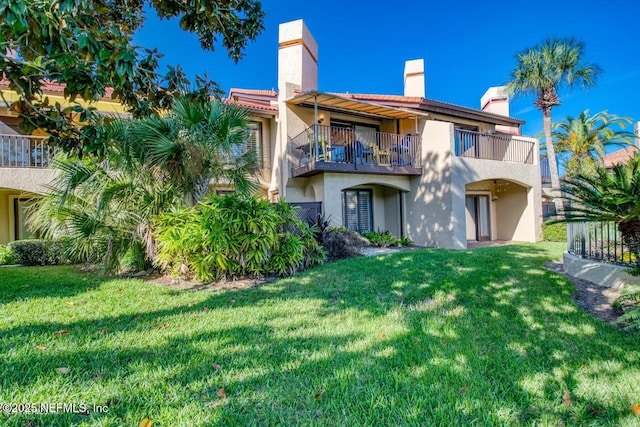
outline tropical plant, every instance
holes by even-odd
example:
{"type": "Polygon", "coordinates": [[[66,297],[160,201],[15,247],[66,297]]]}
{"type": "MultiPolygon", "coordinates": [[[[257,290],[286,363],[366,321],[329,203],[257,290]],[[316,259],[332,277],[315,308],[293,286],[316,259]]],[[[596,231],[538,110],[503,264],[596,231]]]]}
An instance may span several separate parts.
{"type": "Polygon", "coordinates": [[[192,272],[198,280],[219,279],[225,277],[252,277],[268,275],[290,275],[303,268],[320,263],[324,260],[324,252],[315,240],[313,229],[295,216],[294,208],[283,202],[273,204],[255,197],[248,198],[238,194],[204,198],[198,205],[157,216],[156,225],[158,244],[158,262],[164,267],[180,273],[192,272]]]}
{"type": "Polygon", "coordinates": [[[258,161],[255,150],[247,149],[248,127],[248,111],[233,104],[227,104],[220,101],[204,102],[184,97],[175,101],[172,110],[166,115],[149,117],[136,120],[121,120],[108,127],[109,140],[121,141],[124,149],[131,151],[138,161],[146,167],[156,170],[182,194],[187,205],[192,206],[208,192],[210,183],[217,184],[232,184],[236,191],[246,195],[256,191],[256,182],[251,179],[258,167],[258,161]]]}
{"type": "Polygon", "coordinates": [[[570,202],[570,206],[566,208],[566,221],[574,222],[578,221],[597,222],[616,222],[624,244],[639,260],[640,250],[640,153],[626,163],[615,166],[609,170],[602,167],[597,167],[594,173],[586,172],[580,172],[575,177],[564,179],[562,190],[565,194],[564,198],[570,202]]]}
{"type": "MultiPolygon", "coordinates": [[[[594,174],[587,171],[579,172],[575,177],[566,179],[562,188],[566,199],[572,203],[566,210],[566,221],[616,222],[620,233],[622,242],[631,254],[629,261],[635,261],[636,265],[630,272],[637,274],[640,268],[640,153],[626,163],[617,165],[609,170],[602,167],[597,167],[594,174]]],[[[625,324],[625,329],[632,330],[640,330],[640,287],[636,285],[631,285],[618,300],[625,314],[618,319],[618,323],[625,324]]]]}
{"type": "Polygon", "coordinates": [[[31,220],[35,229],[48,238],[63,236],[70,237],[69,255],[72,259],[103,263],[107,271],[117,270],[126,254],[139,254],[144,258],[133,263],[139,265],[150,265],[155,259],[155,240],[152,223],[155,216],[183,204],[192,204],[208,191],[210,180],[232,185],[241,193],[249,193],[254,187],[248,176],[255,165],[255,153],[238,153],[242,146],[241,138],[246,135],[246,113],[234,106],[217,102],[201,103],[183,99],[176,102],[171,112],[164,116],[131,120],[119,120],[100,130],[110,142],[103,162],[93,157],[81,159],[62,155],[54,160],[55,178],[44,197],[35,205],[31,220]]]}
{"type": "Polygon", "coordinates": [[[545,138],[546,154],[549,161],[552,188],[555,194],[556,211],[561,215],[563,208],[558,191],[560,184],[557,161],[553,144],[551,112],[554,107],[561,105],[558,90],[563,87],[573,87],[578,86],[589,87],[595,85],[597,78],[601,71],[599,65],[584,62],[584,43],[572,38],[549,38],[540,44],[525,49],[516,55],[517,66],[512,71],[510,81],[507,85],[507,92],[512,95],[526,95],[533,94],[537,96],[534,105],[543,112],[543,125],[545,138]]]}
{"type": "MultiPolygon", "coordinates": [[[[264,13],[258,0],[235,0],[231,2],[212,0],[187,1],[169,0],[89,0],[55,1],[12,0],[0,2],[0,74],[20,98],[7,104],[23,118],[21,126],[27,131],[37,128],[45,129],[50,135],[49,141],[69,153],[103,155],[107,148],[99,132],[104,116],[96,113],[92,102],[108,96],[119,101],[137,118],[170,108],[177,94],[191,86],[179,66],[173,67],[164,75],[158,72],[161,55],[157,50],[133,45],[132,37],[154,10],[161,19],[179,18],[181,28],[197,35],[203,49],[212,51],[219,42],[234,60],[240,59],[248,42],[255,39],[263,29],[264,13]],[[64,86],[64,98],[69,103],[52,103],[42,91],[53,82],[64,86]],[[84,124],[79,127],[77,119],[84,124]]],[[[221,93],[220,88],[206,77],[197,76],[192,96],[204,99],[221,93]]]]}
{"type": "Polygon", "coordinates": [[[576,176],[579,172],[594,173],[597,166],[597,157],[605,156],[605,148],[612,145],[625,145],[633,143],[634,133],[625,131],[625,127],[632,123],[632,119],[609,114],[605,111],[600,112],[592,116],[588,115],[590,111],[586,110],[579,114],[577,118],[567,117],[565,121],[554,123],[552,127],[552,136],[557,153],[568,153],[570,157],[565,165],[567,176],[576,176]]]}
{"type": "Polygon", "coordinates": [[[372,246],[381,247],[395,246],[399,244],[399,239],[392,235],[388,230],[383,231],[377,230],[379,231],[374,231],[363,233],[362,234],[370,243],[372,246]]]}
{"type": "Polygon", "coordinates": [[[616,323],[624,325],[624,329],[631,331],[640,331],[640,285],[629,285],[624,288],[621,295],[616,302],[616,305],[622,308],[624,314],[617,319],[616,323]]]}

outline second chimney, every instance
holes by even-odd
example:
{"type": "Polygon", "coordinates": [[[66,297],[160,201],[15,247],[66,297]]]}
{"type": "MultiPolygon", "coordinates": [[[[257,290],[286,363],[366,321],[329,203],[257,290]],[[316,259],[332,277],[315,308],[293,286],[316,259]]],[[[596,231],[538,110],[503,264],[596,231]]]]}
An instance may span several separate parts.
{"type": "Polygon", "coordinates": [[[404,96],[425,98],[426,94],[424,66],[424,59],[417,59],[415,60],[410,60],[405,62],[404,73],[404,96]]]}
{"type": "Polygon", "coordinates": [[[500,86],[496,87],[490,87],[482,97],[480,102],[482,110],[488,112],[505,116],[509,116],[509,100],[505,86],[500,86]]]}

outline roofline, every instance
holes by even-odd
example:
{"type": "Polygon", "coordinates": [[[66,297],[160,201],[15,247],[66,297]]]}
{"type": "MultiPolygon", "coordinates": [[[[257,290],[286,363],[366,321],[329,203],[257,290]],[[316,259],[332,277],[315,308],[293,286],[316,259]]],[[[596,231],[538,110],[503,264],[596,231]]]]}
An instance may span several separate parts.
{"type": "MultiPolygon", "coordinates": [[[[357,103],[377,108],[381,108],[393,110],[399,112],[401,112],[413,117],[421,116],[425,118],[429,117],[429,114],[416,110],[411,110],[387,105],[380,103],[376,103],[348,97],[341,96],[334,93],[318,91],[319,90],[312,90],[300,93],[299,93],[286,100],[285,103],[290,103],[296,99],[305,96],[311,96],[316,95],[321,96],[325,96],[341,100],[348,102],[357,103]]],[[[354,110],[353,111],[359,114],[373,117],[392,118],[398,118],[375,113],[370,113],[354,110]]],[[[340,112],[351,111],[346,109],[335,109],[340,112]]],[[[323,109],[331,110],[331,107],[323,106],[323,109]]],[[[307,105],[304,101],[297,105],[307,105]]]]}
{"type": "Polygon", "coordinates": [[[419,108],[434,112],[452,115],[463,118],[471,118],[476,119],[481,118],[486,122],[510,126],[520,126],[524,124],[524,120],[483,111],[448,103],[429,99],[424,99],[419,108]],[[459,113],[457,114],[451,114],[451,112],[459,113]]]}

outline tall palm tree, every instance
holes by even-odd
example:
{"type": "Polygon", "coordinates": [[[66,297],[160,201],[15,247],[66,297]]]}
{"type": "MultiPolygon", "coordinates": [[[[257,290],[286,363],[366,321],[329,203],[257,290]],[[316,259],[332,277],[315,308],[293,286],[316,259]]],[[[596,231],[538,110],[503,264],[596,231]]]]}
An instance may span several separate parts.
{"type": "Polygon", "coordinates": [[[125,254],[132,251],[139,255],[138,265],[151,262],[155,259],[154,217],[184,204],[193,205],[209,191],[210,181],[232,185],[238,192],[249,193],[256,187],[251,177],[256,165],[255,150],[243,150],[247,136],[247,113],[236,106],[219,102],[196,102],[182,98],[176,101],[172,110],[164,116],[129,120],[118,120],[106,126],[100,134],[110,142],[103,161],[60,156],[52,163],[56,173],[47,193],[36,205],[30,220],[33,227],[46,237],[69,237],[71,255],[79,259],[102,263],[107,271],[117,270],[125,254]]]}
{"type": "Polygon", "coordinates": [[[516,55],[517,65],[512,71],[510,81],[507,85],[507,91],[512,95],[526,95],[533,94],[537,96],[534,105],[543,112],[543,124],[547,157],[549,161],[552,188],[555,193],[556,212],[562,214],[562,205],[558,192],[560,184],[557,162],[552,137],[552,124],[551,115],[553,107],[561,105],[558,90],[562,87],[573,87],[578,86],[589,87],[595,85],[597,78],[601,71],[599,65],[584,62],[584,43],[573,38],[549,38],[540,44],[525,49],[516,55]]]}
{"type": "Polygon", "coordinates": [[[565,166],[567,175],[573,177],[582,171],[593,174],[597,165],[597,157],[605,156],[605,147],[613,145],[627,145],[633,143],[634,133],[623,130],[632,123],[632,119],[609,114],[605,110],[592,116],[588,115],[590,111],[586,110],[579,114],[577,118],[567,117],[565,121],[554,123],[552,127],[552,136],[557,153],[567,153],[571,155],[565,166]]]}

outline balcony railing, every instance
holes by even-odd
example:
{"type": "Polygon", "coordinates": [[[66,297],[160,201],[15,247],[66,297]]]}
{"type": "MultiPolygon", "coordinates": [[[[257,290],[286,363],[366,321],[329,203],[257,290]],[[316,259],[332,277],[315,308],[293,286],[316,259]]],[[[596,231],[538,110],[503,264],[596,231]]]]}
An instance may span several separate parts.
{"type": "Polygon", "coordinates": [[[0,167],[15,168],[44,168],[48,167],[54,154],[54,149],[47,144],[46,137],[14,134],[0,134],[0,167]]]}
{"type": "Polygon", "coordinates": [[[535,142],[530,141],[506,135],[488,134],[459,129],[455,129],[455,152],[456,156],[472,158],[493,160],[529,164],[533,164],[534,158],[535,142]]]}
{"type": "Polygon", "coordinates": [[[319,171],[332,171],[349,172],[405,174],[415,175],[421,172],[421,138],[410,134],[404,135],[372,131],[356,130],[349,128],[318,125],[313,125],[290,140],[290,156],[292,164],[292,176],[302,176],[312,174],[319,171]]]}

